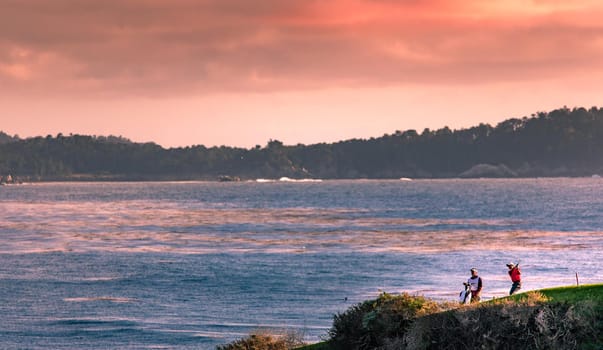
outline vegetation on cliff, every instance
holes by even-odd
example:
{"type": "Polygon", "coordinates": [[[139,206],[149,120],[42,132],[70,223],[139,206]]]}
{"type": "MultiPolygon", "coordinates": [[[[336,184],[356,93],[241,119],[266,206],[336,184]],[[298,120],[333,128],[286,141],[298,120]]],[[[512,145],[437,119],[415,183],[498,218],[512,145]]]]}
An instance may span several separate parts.
{"type": "MultiPolygon", "coordinates": [[[[438,303],[420,296],[382,294],[376,299],[360,303],[335,316],[332,328],[328,331],[328,341],[297,348],[301,350],[420,349],[572,349],[601,349],[603,345],[603,284],[574,287],[553,288],[524,293],[483,303],[463,306],[454,303],[438,303]]],[[[238,342],[219,348],[225,350],[248,349],[292,349],[296,346],[287,347],[281,342],[282,347],[270,347],[265,343],[251,347],[235,347],[238,342]]]]}
{"type": "Polygon", "coordinates": [[[525,293],[484,303],[458,307],[451,304],[437,304],[422,297],[415,297],[407,295],[394,296],[383,294],[378,299],[360,304],[335,317],[333,326],[329,332],[330,338],[327,344],[329,349],[514,349],[598,349],[603,343],[603,285],[587,285],[589,286],[556,288],[525,293]]]}

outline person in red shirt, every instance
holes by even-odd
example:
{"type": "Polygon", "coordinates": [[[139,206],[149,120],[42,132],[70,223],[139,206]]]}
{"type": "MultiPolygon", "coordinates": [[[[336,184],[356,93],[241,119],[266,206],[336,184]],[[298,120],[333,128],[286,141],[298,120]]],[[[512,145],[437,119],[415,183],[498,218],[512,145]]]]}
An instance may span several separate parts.
{"type": "Polygon", "coordinates": [[[521,272],[519,268],[519,264],[515,265],[515,264],[511,262],[506,265],[509,268],[508,273],[511,278],[512,283],[513,283],[509,293],[509,295],[512,295],[521,289],[521,272]]]}

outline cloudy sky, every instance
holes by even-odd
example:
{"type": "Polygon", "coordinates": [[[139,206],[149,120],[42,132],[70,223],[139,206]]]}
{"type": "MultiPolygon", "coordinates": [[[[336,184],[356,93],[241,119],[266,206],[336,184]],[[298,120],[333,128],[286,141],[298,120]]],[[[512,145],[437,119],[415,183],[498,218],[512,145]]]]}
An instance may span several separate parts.
{"type": "Polygon", "coordinates": [[[24,137],[60,133],[69,134],[122,135],[137,141],[153,141],[167,147],[200,144],[250,147],[276,138],[287,144],[324,142],[384,135],[398,130],[448,127],[468,127],[483,122],[491,123],[566,106],[603,106],[603,2],[591,0],[166,0],[0,0],[0,130],[24,137]]]}

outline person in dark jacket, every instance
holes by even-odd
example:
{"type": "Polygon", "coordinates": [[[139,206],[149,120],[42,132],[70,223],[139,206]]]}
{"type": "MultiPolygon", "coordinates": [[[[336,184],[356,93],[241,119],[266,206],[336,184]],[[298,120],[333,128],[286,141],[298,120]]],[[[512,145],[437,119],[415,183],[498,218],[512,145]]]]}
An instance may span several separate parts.
{"type": "Polygon", "coordinates": [[[481,295],[483,284],[481,277],[478,276],[478,272],[476,268],[472,268],[470,271],[472,276],[468,279],[467,283],[470,285],[471,289],[471,303],[478,302],[481,300],[481,295]]]}
{"type": "Polygon", "coordinates": [[[510,277],[512,282],[512,286],[510,290],[509,295],[512,295],[521,289],[521,272],[519,268],[519,264],[515,264],[511,262],[506,265],[509,268],[508,273],[510,277]]]}

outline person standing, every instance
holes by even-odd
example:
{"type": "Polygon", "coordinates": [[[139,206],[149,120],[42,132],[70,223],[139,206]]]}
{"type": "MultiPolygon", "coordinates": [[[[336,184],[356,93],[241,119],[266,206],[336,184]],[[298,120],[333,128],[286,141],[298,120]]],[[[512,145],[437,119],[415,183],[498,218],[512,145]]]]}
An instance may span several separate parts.
{"type": "Polygon", "coordinates": [[[471,289],[471,303],[478,302],[481,300],[481,294],[483,286],[482,278],[478,276],[478,270],[475,268],[471,268],[470,273],[471,271],[471,276],[468,280],[467,283],[470,285],[471,289]]]}
{"type": "Polygon", "coordinates": [[[512,282],[512,286],[510,290],[509,295],[512,295],[521,289],[521,272],[519,268],[519,262],[517,265],[511,262],[505,265],[509,268],[508,273],[510,277],[512,282]]]}

